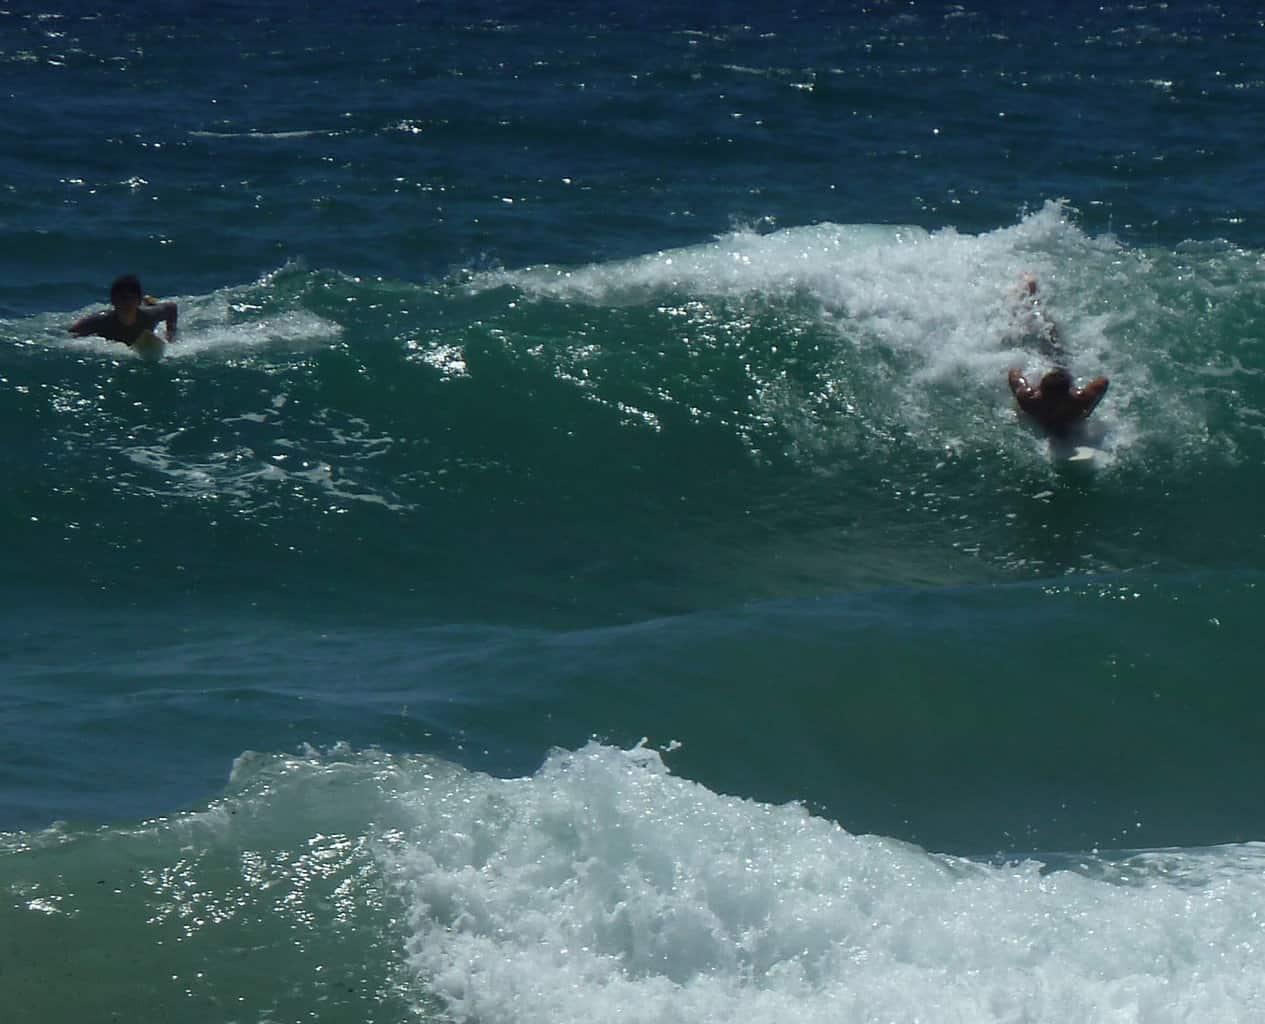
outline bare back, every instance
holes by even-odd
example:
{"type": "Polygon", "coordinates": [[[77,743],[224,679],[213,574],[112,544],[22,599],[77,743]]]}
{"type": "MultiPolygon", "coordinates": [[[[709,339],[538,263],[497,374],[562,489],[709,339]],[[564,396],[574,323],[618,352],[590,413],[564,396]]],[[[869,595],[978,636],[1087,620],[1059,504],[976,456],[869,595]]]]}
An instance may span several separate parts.
{"type": "Polygon", "coordinates": [[[1076,424],[1088,418],[1107,391],[1110,383],[1106,377],[1097,377],[1082,389],[1071,388],[1061,393],[1044,393],[1040,387],[1033,388],[1017,369],[1010,372],[1009,383],[1020,409],[1035,420],[1050,433],[1057,435],[1065,434],[1076,424]]]}

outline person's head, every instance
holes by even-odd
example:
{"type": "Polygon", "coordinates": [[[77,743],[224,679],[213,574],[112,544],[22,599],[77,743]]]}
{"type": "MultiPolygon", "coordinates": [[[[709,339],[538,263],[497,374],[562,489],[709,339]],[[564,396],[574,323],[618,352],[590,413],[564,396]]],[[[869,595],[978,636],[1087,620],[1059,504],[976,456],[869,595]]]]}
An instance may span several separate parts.
{"type": "Polygon", "coordinates": [[[1043,397],[1056,397],[1069,394],[1072,384],[1071,374],[1064,368],[1056,367],[1045,374],[1042,378],[1040,384],[1040,390],[1043,397]]]}
{"type": "Polygon", "coordinates": [[[128,274],[119,277],[111,284],[110,297],[111,304],[118,308],[122,306],[140,305],[143,297],[143,290],[140,281],[136,275],[128,274]]]}

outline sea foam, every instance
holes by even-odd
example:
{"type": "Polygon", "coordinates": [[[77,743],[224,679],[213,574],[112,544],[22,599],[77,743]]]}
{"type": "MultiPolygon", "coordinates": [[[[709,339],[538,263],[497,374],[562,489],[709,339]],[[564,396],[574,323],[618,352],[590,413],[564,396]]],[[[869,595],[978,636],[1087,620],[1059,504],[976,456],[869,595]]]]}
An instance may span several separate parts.
{"type": "Polygon", "coordinates": [[[569,268],[548,266],[475,274],[467,287],[476,294],[508,285],[535,302],[617,307],[679,307],[692,346],[704,346],[716,322],[727,326],[727,334],[749,332],[752,308],[777,310],[771,344],[806,333],[832,340],[835,355],[813,368],[812,382],[787,383],[805,368],[775,361],[765,372],[751,367],[753,393],[768,420],[782,424],[804,449],[830,449],[833,440],[853,444],[847,425],[858,411],[880,435],[908,434],[933,449],[961,447],[962,439],[1013,452],[1042,447],[1014,430],[1015,413],[1005,377],[1012,366],[1037,376],[1051,365],[1050,356],[1018,327],[1029,305],[1022,282],[1035,279],[1044,315],[1056,324],[1071,370],[1083,381],[1102,374],[1113,380],[1113,391],[1094,416],[1100,444],[1115,456],[1144,439],[1166,446],[1176,437],[1202,447],[1200,413],[1181,390],[1156,385],[1165,360],[1193,373],[1203,360],[1174,351],[1189,332],[1189,321],[1163,316],[1165,293],[1181,281],[1181,273],[1154,275],[1152,255],[1106,236],[1086,235],[1067,204],[1050,200],[1012,225],[977,234],[899,225],[822,223],[763,232],[741,229],[703,244],[651,253],[634,259],[569,268]],[[690,301],[707,306],[699,315],[690,301]]]}
{"type": "Polygon", "coordinates": [[[592,743],[580,751],[555,753],[532,779],[503,780],[471,774],[403,797],[416,822],[386,857],[387,868],[411,901],[409,959],[428,990],[444,998],[457,1020],[522,1024],[617,1020],[642,1022],[989,1021],[1132,1021],[1243,1020],[1248,1007],[1265,1008],[1265,982],[1256,966],[1265,941],[1265,850],[1255,846],[1143,854],[1111,861],[1089,854],[1070,860],[1071,869],[1049,870],[1035,859],[998,866],[934,854],[883,837],[857,836],[794,805],[772,806],[724,796],[670,774],[658,754],[642,746],[626,752],[592,743]]]}
{"type": "Polygon", "coordinates": [[[577,751],[556,750],[532,776],[501,779],[436,758],[336,748],[293,755],[242,755],[228,794],[203,811],[121,828],[0,836],[0,866],[10,899],[0,906],[0,924],[23,936],[27,956],[13,963],[7,992],[31,1019],[79,1019],[105,1004],[134,1018],[156,1008],[175,1019],[199,1007],[232,1005],[252,1020],[296,1016],[317,1005],[337,1020],[446,1019],[483,1024],[562,1024],[614,1020],[662,1024],[868,1022],[1230,1022],[1256,1019],[1265,1007],[1265,848],[1257,844],[1106,855],[1090,851],[995,863],[939,854],[882,836],[858,835],[795,804],[775,805],[727,796],[671,773],[662,754],[641,745],[625,750],[592,742],[577,751]],[[54,970],[97,979],[83,992],[49,984],[54,970]],[[119,948],[129,953],[104,965],[100,952],[119,948]]]}

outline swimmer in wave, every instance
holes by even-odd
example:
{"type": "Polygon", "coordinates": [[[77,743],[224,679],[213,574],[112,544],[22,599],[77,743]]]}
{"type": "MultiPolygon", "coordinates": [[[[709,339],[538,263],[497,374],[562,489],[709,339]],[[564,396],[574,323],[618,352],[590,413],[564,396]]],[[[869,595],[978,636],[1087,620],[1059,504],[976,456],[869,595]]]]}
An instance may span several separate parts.
{"type": "Polygon", "coordinates": [[[110,294],[111,310],[85,316],[69,327],[69,333],[79,337],[94,335],[132,347],[145,335],[151,334],[159,322],[166,322],[166,341],[173,342],[177,331],[178,309],[175,302],[160,302],[145,294],[138,278],[131,274],[118,277],[111,285],[110,294]]]}
{"type": "Polygon", "coordinates": [[[1035,387],[1027,380],[1019,366],[1009,369],[1008,382],[1020,410],[1032,419],[1054,438],[1064,438],[1089,417],[1108,390],[1109,380],[1104,376],[1095,377],[1083,388],[1076,388],[1066,365],[1068,360],[1062,347],[1057,325],[1041,309],[1037,295],[1037,284],[1033,275],[1025,275],[1023,281],[1025,303],[1024,326],[1025,335],[1036,340],[1040,353],[1055,362],[1053,368],[1046,372],[1035,387]]]}
{"type": "Polygon", "coordinates": [[[1009,344],[1027,347],[1035,346],[1041,355],[1057,366],[1067,366],[1068,358],[1063,347],[1057,323],[1045,311],[1037,291],[1037,282],[1035,276],[1025,272],[1019,284],[1017,315],[1011,329],[1007,334],[1009,344]]]}
{"type": "Polygon", "coordinates": [[[1074,387],[1071,374],[1063,367],[1056,367],[1045,373],[1037,386],[1033,388],[1018,367],[1009,370],[1009,385],[1016,399],[1019,409],[1030,417],[1054,437],[1066,437],[1079,424],[1088,418],[1107,391],[1110,383],[1106,377],[1099,376],[1080,389],[1074,387]]]}

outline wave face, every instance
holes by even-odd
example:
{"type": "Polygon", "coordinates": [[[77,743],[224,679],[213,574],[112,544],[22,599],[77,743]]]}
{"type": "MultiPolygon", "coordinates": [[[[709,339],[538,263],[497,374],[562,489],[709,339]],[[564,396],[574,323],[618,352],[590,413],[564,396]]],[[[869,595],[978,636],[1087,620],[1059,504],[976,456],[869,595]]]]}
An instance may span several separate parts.
{"type": "Polygon", "coordinates": [[[1217,243],[1150,252],[1084,233],[1053,203],[1010,227],[971,237],[952,230],[833,225],[725,235],[714,242],[613,263],[470,273],[426,286],[288,266],[252,284],[181,298],[185,336],[159,368],[137,365],[105,342],[58,337],[64,317],[45,314],[5,323],[3,428],[31,442],[4,455],[20,485],[3,510],[15,551],[42,550],[43,559],[10,558],[8,577],[33,588],[52,579],[72,589],[196,588],[208,600],[298,593],[329,605],[349,588],[416,615],[447,615],[455,599],[486,619],[628,620],[731,603],[887,585],[970,584],[1141,568],[1164,572],[1234,568],[1260,549],[1259,530],[1236,496],[1260,470],[1262,387],[1242,331],[1262,315],[1261,255],[1217,243]],[[1057,317],[1078,375],[1108,374],[1114,385],[1094,422],[1102,452],[1092,474],[1074,474],[1051,462],[1043,441],[1018,425],[1003,379],[1010,364],[1039,371],[1042,357],[1024,338],[1015,285],[1022,272],[1036,274],[1047,314],[1057,317]],[[531,591],[535,599],[498,608],[497,593],[531,591]]]}
{"type": "Polygon", "coordinates": [[[1261,611],[1261,536],[1250,494],[1265,462],[1258,413],[1265,405],[1249,329],[1262,316],[1261,254],[1218,242],[1148,250],[1084,232],[1067,207],[1054,203],[989,233],[835,224],[726,234],[710,242],[614,262],[465,271],[425,285],[288,265],[250,284],[180,298],[184,337],[157,366],[100,340],[67,340],[52,312],[4,322],[4,429],[24,442],[2,451],[11,488],[2,504],[8,632],[27,639],[8,661],[28,716],[10,740],[22,763],[5,792],[21,826],[88,817],[104,797],[124,815],[144,816],[216,790],[225,763],[243,750],[302,742],[424,750],[495,775],[531,772],[547,748],[680,738],[679,770],[710,789],[775,802],[793,798],[852,827],[959,853],[1211,844],[1255,839],[1262,819],[1244,780],[1261,758],[1244,725],[1260,716],[1250,624],[1261,611]],[[1003,380],[1008,366],[1043,367],[1020,284],[1030,274],[1080,377],[1107,373],[1112,389],[1091,423],[1101,453],[1089,469],[1062,463],[1017,418],[1003,380]],[[45,772],[48,736],[114,764],[114,782],[59,787],[45,772]],[[153,759],[177,756],[180,769],[158,790],[147,784],[153,759]],[[744,739],[758,721],[763,755],[753,762],[744,739]],[[50,656],[66,633],[77,638],[65,657],[50,656]],[[119,693],[144,694],[119,718],[119,693]]]}

